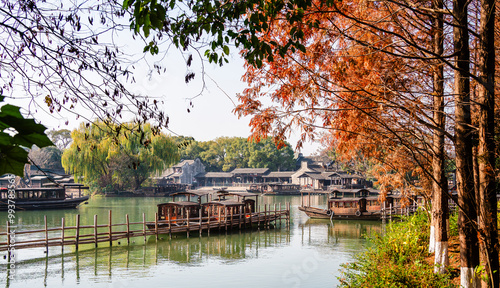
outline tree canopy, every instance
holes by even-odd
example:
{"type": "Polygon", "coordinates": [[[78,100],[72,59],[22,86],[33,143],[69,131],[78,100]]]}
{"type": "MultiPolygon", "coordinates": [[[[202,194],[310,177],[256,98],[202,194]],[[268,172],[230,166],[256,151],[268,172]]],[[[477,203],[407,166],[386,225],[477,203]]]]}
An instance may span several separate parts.
{"type": "Polygon", "coordinates": [[[249,141],[245,138],[237,137],[220,137],[210,141],[196,141],[192,138],[176,137],[176,141],[180,149],[180,157],[186,159],[191,159],[200,158],[206,168],[206,171],[230,171],[236,168],[268,168],[275,171],[287,171],[295,169],[295,161],[293,151],[288,143],[285,143],[283,148],[278,149],[272,138],[264,138],[261,142],[249,141]]]}
{"type": "Polygon", "coordinates": [[[94,189],[102,192],[132,190],[137,189],[150,177],[178,161],[178,148],[172,139],[163,133],[155,133],[148,123],[137,127],[133,123],[117,124],[98,122],[91,125],[82,125],[71,133],[73,141],[70,147],[64,151],[62,158],[62,164],[66,171],[73,174],[77,177],[82,176],[84,182],[94,189]],[[142,132],[129,134],[128,131],[132,129],[142,132]]]}

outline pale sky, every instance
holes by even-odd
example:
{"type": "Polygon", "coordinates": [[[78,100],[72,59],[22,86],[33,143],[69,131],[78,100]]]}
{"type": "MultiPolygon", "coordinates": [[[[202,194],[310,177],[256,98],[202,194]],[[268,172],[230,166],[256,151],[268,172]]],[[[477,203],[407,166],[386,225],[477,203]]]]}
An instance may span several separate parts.
{"type": "MultiPolygon", "coordinates": [[[[160,75],[153,73],[152,77],[146,77],[147,65],[144,61],[134,65],[135,71],[136,83],[127,86],[131,91],[152,97],[159,97],[165,102],[164,111],[170,118],[169,128],[174,134],[193,137],[198,141],[209,141],[221,136],[234,137],[246,137],[250,136],[249,117],[240,119],[232,112],[237,102],[236,95],[244,90],[246,86],[240,79],[244,72],[243,61],[236,53],[236,48],[231,48],[235,54],[231,57],[230,62],[221,67],[205,62],[205,90],[202,90],[201,60],[195,56],[191,70],[196,73],[195,79],[186,85],[184,78],[187,68],[184,60],[179,51],[172,47],[168,52],[166,57],[146,57],[150,65],[158,61],[167,68],[167,72],[160,75]],[[194,107],[189,106],[189,99],[201,93],[200,96],[192,100],[194,107]],[[190,113],[186,110],[190,108],[190,113]]],[[[30,110],[35,118],[50,129],[75,129],[81,121],[73,115],[65,114],[61,116],[51,115],[47,112],[42,97],[37,100],[39,107],[35,110],[26,99],[22,100],[7,99],[6,102],[20,106],[30,110]]],[[[120,35],[119,40],[125,43],[121,46],[127,53],[139,57],[143,56],[142,50],[143,46],[142,42],[132,40],[128,31],[126,36],[120,35]]],[[[316,143],[305,142],[300,152],[306,155],[313,155],[321,145],[316,143]]],[[[292,135],[288,140],[294,150],[299,135],[292,135]]],[[[78,112],[92,119],[92,111],[79,109],[78,112]]],[[[16,94],[12,96],[19,98],[16,94]]]]}

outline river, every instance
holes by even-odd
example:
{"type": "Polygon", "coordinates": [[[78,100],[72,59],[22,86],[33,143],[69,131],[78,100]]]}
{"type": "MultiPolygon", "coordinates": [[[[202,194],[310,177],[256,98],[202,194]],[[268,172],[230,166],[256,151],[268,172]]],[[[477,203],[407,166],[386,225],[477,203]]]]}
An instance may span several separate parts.
{"type": "MultiPolygon", "coordinates": [[[[353,220],[335,221],[310,219],[296,208],[300,205],[300,196],[262,196],[259,200],[260,205],[291,202],[291,226],[267,230],[245,230],[200,237],[196,234],[188,238],[183,235],[171,239],[166,234],[157,242],[154,236],[149,236],[145,243],[143,237],[135,237],[129,247],[125,241],[96,248],[89,244],[76,251],[72,246],[50,248],[47,256],[44,249],[29,249],[16,251],[16,267],[12,271],[7,269],[6,251],[0,254],[0,287],[139,287],[143,288],[168,287],[337,287],[341,264],[351,261],[354,255],[365,249],[366,241],[363,236],[382,231],[382,223],[374,221],[370,222],[353,220]]],[[[93,225],[93,215],[98,215],[98,223],[108,223],[108,210],[112,210],[112,223],[125,223],[125,214],[129,215],[131,222],[142,222],[142,213],[146,213],[146,221],[153,221],[157,203],[168,202],[170,198],[113,198],[95,197],[78,209],[42,211],[22,211],[16,213],[17,230],[44,229],[43,215],[47,215],[48,227],[60,227],[63,216],[68,226],[74,224],[76,214],[80,214],[82,225],[93,225]]],[[[311,196],[313,205],[321,207],[326,200],[325,196],[311,196]]],[[[5,232],[7,212],[0,212],[0,231],[5,232]]]]}

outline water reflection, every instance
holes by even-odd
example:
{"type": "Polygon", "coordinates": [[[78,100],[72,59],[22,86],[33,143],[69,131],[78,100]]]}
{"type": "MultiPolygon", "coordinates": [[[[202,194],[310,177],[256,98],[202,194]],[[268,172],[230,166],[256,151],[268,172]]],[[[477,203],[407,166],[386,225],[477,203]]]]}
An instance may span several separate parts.
{"type": "MultiPolygon", "coordinates": [[[[381,231],[381,223],[374,221],[370,222],[348,220],[331,222],[323,219],[310,219],[296,208],[300,203],[300,196],[284,196],[266,197],[259,199],[261,204],[292,203],[292,224],[290,229],[284,227],[280,229],[234,231],[226,233],[187,237],[183,234],[170,240],[168,235],[161,235],[162,239],[156,240],[154,236],[148,237],[145,244],[143,237],[132,238],[129,246],[124,238],[119,245],[116,241],[112,247],[106,246],[95,248],[91,245],[83,245],[78,253],[73,247],[67,245],[62,253],[60,247],[49,248],[48,258],[42,249],[20,250],[14,280],[8,280],[9,270],[5,260],[0,257],[0,287],[74,287],[76,283],[80,288],[93,287],[192,287],[196,286],[211,287],[224,287],[238,285],[242,287],[335,287],[337,272],[341,264],[350,261],[355,253],[359,252],[366,243],[362,236],[381,231]]],[[[106,214],[110,206],[117,205],[113,210],[113,223],[127,213],[136,221],[142,219],[142,211],[146,209],[152,210],[161,199],[148,200],[144,199],[102,199],[90,204],[85,209],[66,211],[51,211],[48,217],[52,227],[60,225],[60,218],[66,216],[71,220],[77,212],[91,220],[83,222],[92,221],[93,214],[106,214]]],[[[40,215],[36,212],[31,214],[22,212],[23,225],[37,227],[40,215]]],[[[321,203],[321,196],[312,198],[316,203],[321,203]]]]}
{"type": "MultiPolygon", "coordinates": [[[[236,264],[240,261],[248,261],[259,256],[259,251],[265,249],[286,246],[290,244],[290,231],[286,229],[274,229],[270,230],[246,230],[242,232],[224,233],[217,235],[187,238],[180,236],[171,240],[160,238],[157,242],[154,236],[148,238],[145,244],[140,237],[129,246],[123,246],[126,242],[116,246],[76,251],[48,257],[22,261],[17,263],[15,280],[26,280],[43,275],[43,283],[47,284],[47,277],[56,271],[60,272],[61,278],[65,279],[65,272],[75,276],[79,283],[81,272],[88,273],[91,268],[93,276],[107,275],[111,277],[115,271],[132,270],[138,273],[147,273],[149,268],[166,263],[179,266],[201,266],[210,261],[219,261],[225,264],[236,264]]],[[[5,277],[0,280],[7,280],[5,287],[9,287],[12,282],[8,281],[10,271],[9,265],[0,265],[0,271],[5,277]]],[[[162,237],[168,238],[167,234],[162,237]]]]}

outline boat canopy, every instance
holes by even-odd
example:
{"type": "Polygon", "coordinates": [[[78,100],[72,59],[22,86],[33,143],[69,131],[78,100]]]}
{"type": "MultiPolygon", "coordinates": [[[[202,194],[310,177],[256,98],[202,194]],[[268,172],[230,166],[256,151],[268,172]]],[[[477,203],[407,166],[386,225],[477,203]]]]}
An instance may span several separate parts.
{"type": "Polygon", "coordinates": [[[205,203],[204,205],[212,205],[229,206],[242,206],[246,204],[242,202],[232,199],[226,199],[228,200],[213,201],[205,203]]]}
{"type": "Polygon", "coordinates": [[[178,201],[174,202],[162,203],[157,205],[158,207],[163,206],[177,206],[186,207],[195,206],[199,206],[199,203],[195,202],[187,201],[178,201]]]}

